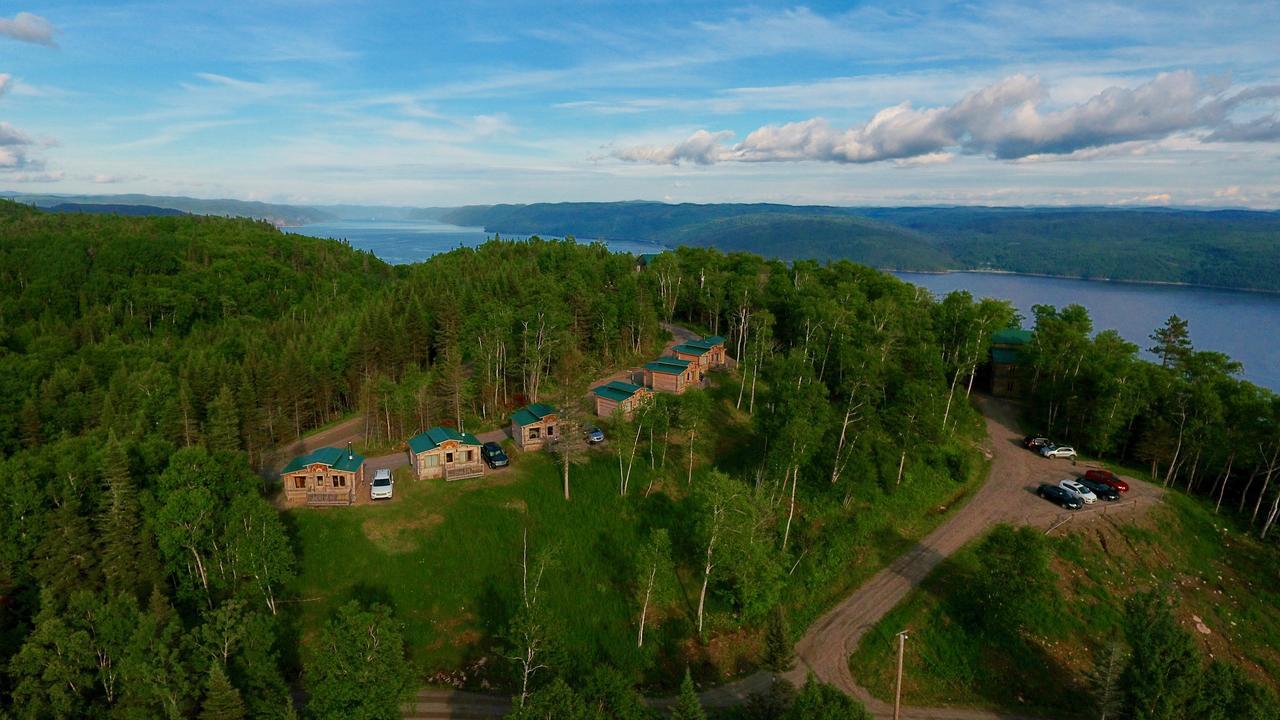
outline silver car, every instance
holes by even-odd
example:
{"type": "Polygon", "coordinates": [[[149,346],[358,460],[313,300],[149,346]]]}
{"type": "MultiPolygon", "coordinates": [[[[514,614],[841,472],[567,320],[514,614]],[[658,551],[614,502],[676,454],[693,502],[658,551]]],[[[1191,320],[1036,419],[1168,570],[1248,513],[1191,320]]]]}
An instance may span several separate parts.
{"type": "Polygon", "coordinates": [[[1059,484],[1060,487],[1068,492],[1085,504],[1092,504],[1096,502],[1098,498],[1090,489],[1073,479],[1064,479],[1059,484]]]}
{"type": "Polygon", "coordinates": [[[371,500],[387,499],[391,499],[393,495],[394,482],[390,469],[380,469],[375,471],[371,485],[370,494],[371,500]]]}
{"type": "Polygon", "coordinates": [[[1043,457],[1050,458],[1066,458],[1076,460],[1077,454],[1072,446],[1047,446],[1040,450],[1043,457]]]}

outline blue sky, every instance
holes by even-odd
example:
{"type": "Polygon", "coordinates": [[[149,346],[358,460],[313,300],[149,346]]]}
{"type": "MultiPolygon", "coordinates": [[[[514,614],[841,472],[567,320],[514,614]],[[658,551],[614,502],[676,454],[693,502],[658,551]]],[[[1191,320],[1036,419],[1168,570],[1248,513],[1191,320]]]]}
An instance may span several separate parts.
{"type": "Polygon", "coordinates": [[[700,2],[332,2],[313,0],[208,3],[176,0],[156,3],[46,2],[0,10],[0,188],[25,192],[174,194],[312,203],[343,202],[430,205],[577,200],[761,201],[843,204],[1115,204],[1280,207],[1280,3],[815,3],[789,5],[700,2]]]}

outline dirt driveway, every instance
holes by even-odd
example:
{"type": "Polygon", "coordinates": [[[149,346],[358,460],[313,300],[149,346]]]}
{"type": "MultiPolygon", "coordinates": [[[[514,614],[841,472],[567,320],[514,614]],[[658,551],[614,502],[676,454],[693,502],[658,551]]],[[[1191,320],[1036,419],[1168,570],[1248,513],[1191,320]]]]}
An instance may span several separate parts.
{"type": "MultiPolygon", "coordinates": [[[[1015,425],[1016,407],[998,400],[985,399],[980,402],[987,419],[992,466],[989,479],[960,510],[927,537],[872,578],[811,626],[796,646],[798,665],[786,678],[794,683],[802,683],[808,672],[858,698],[876,717],[892,717],[892,708],[869,694],[854,680],[847,663],[865,633],[890,611],[945,558],[998,522],[1029,525],[1047,529],[1065,520],[1072,525],[1094,521],[1105,514],[1140,513],[1160,499],[1161,488],[1128,478],[1131,489],[1121,500],[1108,504],[1099,503],[1071,513],[1036,496],[1038,485],[1082,475],[1089,466],[1065,460],[1049,460],[1023,448],[1015,425]]],[[[959,709],[903,708],[902,717],[911,720],[978,720],[1018,717],[1011,715],[959,709]]]]}

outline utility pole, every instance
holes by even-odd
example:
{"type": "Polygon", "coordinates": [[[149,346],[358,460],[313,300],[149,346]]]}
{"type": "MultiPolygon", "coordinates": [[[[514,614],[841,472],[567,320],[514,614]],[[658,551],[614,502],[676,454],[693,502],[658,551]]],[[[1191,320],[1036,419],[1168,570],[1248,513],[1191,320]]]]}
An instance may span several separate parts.
{"type": "Polygon", "coordinates": [[[905,630],[897,634],[898,643],[897,675],[894,708],[894,720],[900,720],[902,682],[905,642],[907,638],[907,634],[905,630]]]}

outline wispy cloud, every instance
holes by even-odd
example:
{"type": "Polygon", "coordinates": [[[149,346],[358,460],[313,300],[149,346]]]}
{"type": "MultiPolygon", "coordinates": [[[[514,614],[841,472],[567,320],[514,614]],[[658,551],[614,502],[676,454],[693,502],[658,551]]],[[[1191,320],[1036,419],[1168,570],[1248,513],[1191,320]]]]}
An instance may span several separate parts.
{"type": "Polygon", "coordinates": [[[0,18],[0,35],[24,42],[44,45],[52,47],[57,46],[54,37],[56,30],[52,23],[40,16],[27,12],[19,12],[12,18],[0,18]]]}
{"type": "MultiPolygon", "coordinates": [[[[20,181],[26,181],[29,174],[42,172],[45,167],[45,161],[35,153],[39,147],[56,144],[54,140],[38,141],[23,131],[5,122],[0,122],[0,176],[20,181]],[[22,173],[21,179],[14,176],[22,173]]],[[[14,84],[11,75],[0,72],[0,97],[14,84]]],[[[52,175],[46,177],[53,179],[52,175]]]]}
{"type": "Polygon", "coordinates": [[[861,125],[839,129],[821,117],[778,125],[767,125],[754,130],[741,142],[731,145],[722,142],[733,133],[701,130],[684,140],[670,145],[621,148],[613,153],[616,158],[629,162],[682,163],[815,161],[841,163],[870,163],[932,156],[951,151],[1005,160],[1062,155],[1130,142],[1159,139],[1196,129],[1211,131],[1210,139],[1221,141],[1272,139],[1280,125],[1274,115],[1240,126],[1228,119],[1232,110],[1248,102],[1280,97],[1280,86],[1254,87],[1228,95],[1229,83],[1221,79],[1202,79],[1189,70],[1161,74],[1134,88],[1110,87],[1082,102],[1059,109],[1047,109],[1048,90],[1037,77],[1015,75],[971,93],[952,105],[917,109],[908,102],[885,108],[861,125]]]}

